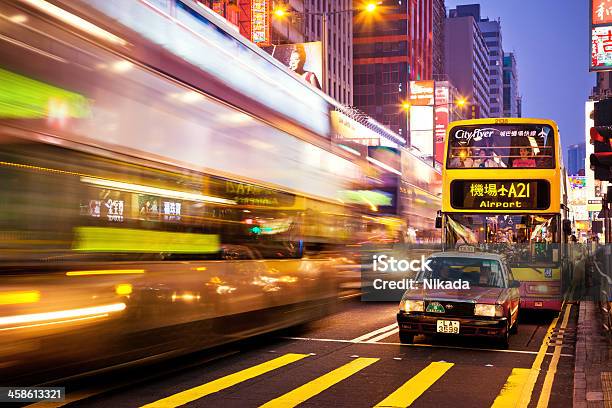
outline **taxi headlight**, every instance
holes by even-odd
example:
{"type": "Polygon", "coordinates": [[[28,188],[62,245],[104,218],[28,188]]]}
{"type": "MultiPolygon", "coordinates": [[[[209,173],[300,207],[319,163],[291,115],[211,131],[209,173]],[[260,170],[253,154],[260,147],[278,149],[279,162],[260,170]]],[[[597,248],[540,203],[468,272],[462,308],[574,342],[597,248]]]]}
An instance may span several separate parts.
{"type": "Polygon", "coordinates": [[[477,316],[495,317],[499,317],[503,316],[503,308],[501,305],[485,304],[476,304],[474,314],[477,316]]]}
{"type": "Polygon", "coordinates": [[[400,310],[408,313],[413,312],[423,312],[424,310],[424,301],[410,300],[405,300],[403,298],[400,304],[400,310]]]}

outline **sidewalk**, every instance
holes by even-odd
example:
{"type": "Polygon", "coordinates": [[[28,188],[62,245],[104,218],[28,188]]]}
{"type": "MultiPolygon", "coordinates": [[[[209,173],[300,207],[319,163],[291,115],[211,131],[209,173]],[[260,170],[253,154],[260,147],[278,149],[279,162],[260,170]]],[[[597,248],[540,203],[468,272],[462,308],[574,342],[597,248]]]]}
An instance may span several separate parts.
{"type": "Polygon", "coordinates": [[[612,408],[612,346],[607,338],[602,325],[601,312],[598,308],[598,303],[591,301],[580,301],[577,331],[577,339],[575,353],[574,386],[573,395],[573,408],[590,408],[601,407],[612,408]]]}

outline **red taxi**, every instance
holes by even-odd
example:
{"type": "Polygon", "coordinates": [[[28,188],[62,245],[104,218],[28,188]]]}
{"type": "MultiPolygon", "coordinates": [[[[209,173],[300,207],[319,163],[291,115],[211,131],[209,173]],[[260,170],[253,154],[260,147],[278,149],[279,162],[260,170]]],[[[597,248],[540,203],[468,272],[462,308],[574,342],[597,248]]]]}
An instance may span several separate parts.
{"type": "Polygon", "coordinates": [[[412,343],[416,334],[444,334],[464,336],[481,336],[495,338],[501,347],[507,348],[510,334],[518,331],[518,319],[520,300],[519,289],[520,283],[513,279],[511,270],[500,255],[496,254],[476,252],[471,247],[460,251],[434,253],[429,259],[428,268],[419,272],[412,288],[407,290],[401,300],[397,317],[401,343],[412,343]]]}

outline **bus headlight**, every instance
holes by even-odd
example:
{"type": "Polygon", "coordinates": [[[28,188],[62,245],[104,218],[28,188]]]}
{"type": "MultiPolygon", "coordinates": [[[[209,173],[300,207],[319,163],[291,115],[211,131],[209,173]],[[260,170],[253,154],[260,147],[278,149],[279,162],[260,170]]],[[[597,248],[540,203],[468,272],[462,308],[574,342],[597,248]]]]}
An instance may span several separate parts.
{"type": "Polygon", "coordinates": [[[400,303],[400,310],[408,313],[413,312],[423,312],[424,310],[424,303],[425,302],[421,301],[403,299],[400,303]]]}
{"type": "Polygon", "coordinates": [[[476,304],[475,307],[474,313],[476,316],[495,317],[503,317],[503,308],[501,305],[485,304],[476,304]]]}

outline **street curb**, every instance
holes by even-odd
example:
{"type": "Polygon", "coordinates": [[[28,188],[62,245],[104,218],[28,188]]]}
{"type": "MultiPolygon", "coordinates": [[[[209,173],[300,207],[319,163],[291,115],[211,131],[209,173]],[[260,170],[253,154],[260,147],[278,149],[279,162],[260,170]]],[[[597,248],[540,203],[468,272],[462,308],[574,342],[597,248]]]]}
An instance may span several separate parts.
{"type": "Polygon", "coordinates": [[[602,389],[601,372],[606,370],[608,358],[608,350],[609,346],[607,338],[601,332],[601,319],[597,302],[589,301],[580,301],[577,329],[577,334],[575,350],[575,358],[573,392],[573,408],[585,408],[604,407],[604,394],[602,389]]]}
{"type": "Polygon", "coordinates": [[[585,371],[586,351],[586,340],[585,331],[587,302],[581,301],[579,307],[577,329],[577,335],[575,349],[575,360],[573,384],[573,407],[578,408],[587,408],[586,391],[586,375],[585,371]]]}

